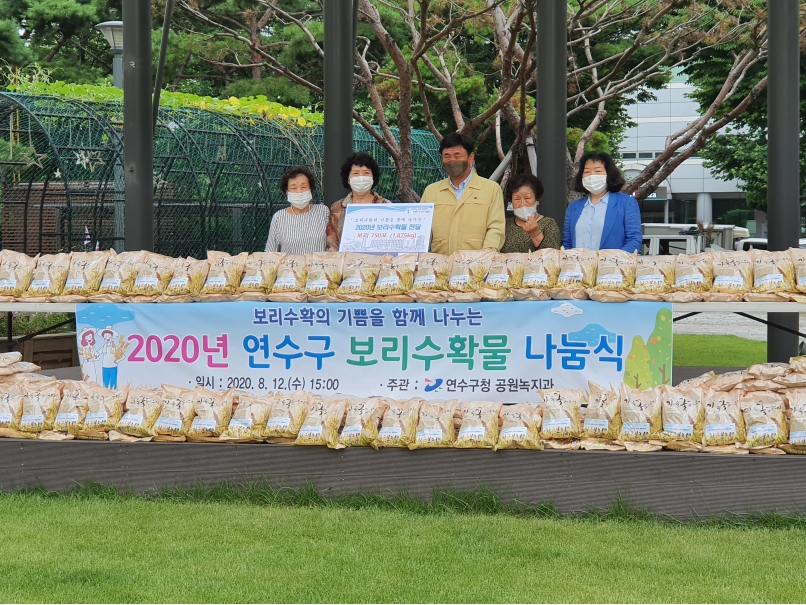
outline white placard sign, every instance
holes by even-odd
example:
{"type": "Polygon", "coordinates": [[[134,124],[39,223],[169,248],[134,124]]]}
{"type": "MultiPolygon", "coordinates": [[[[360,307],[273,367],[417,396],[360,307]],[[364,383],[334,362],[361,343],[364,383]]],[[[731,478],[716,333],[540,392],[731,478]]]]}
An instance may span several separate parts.
{"type": "Polygon", "coordinates": [[[434,205],[430,203],[399,203],[397,204],[351,204],[346,207],[345,219],[339,251],[375,254],[425,253],[429,251],[434,205]]]}

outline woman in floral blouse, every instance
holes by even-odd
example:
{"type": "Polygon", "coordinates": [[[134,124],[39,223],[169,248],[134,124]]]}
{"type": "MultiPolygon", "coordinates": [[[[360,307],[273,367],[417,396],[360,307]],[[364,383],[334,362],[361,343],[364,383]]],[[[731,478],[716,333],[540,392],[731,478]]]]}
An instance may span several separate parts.
{"type": "Polygon", "coordinates": [[[380,170],[376,161],[368,154],[359,152],[351,154],[341,167],[341,176],[344,187],[351,190],[347,197],[334,203],[330,209],[330,217],[326,232],[327,244],[326,251],[339,251],[341,237],[343,229],[346,206],[352,203],[391,203],[373,191],[380,179],[380,170]]]}
{"type": "Polygon", "coordinates": [[[539,201],[544,192],[543,185],[537,177],[526,174],[520,174],[511,178],[507,185],[505,195],[505,202],[512,204],[513,211],[506,211],[505,240],[501,253],[527,253],[534,250],[550,248],[559,249],[562,243],[562,237],[558,225],[554,219],[538,214],[539,201]]]}

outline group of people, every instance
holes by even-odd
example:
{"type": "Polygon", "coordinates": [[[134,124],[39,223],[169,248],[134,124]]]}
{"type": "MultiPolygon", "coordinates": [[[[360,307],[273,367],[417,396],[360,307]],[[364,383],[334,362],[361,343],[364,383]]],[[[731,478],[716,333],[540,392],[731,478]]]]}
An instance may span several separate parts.
{"type": "MultiPolygon", "coordinates": [[[[621,192],[626,182],[613,159],[605,153],[591,152],[582,156],[574,182],[574,189],[584,196],[567,206],[562,233],[555,219],[538,213],[544,189],[540,180],[531,174],[518,174],[509,179],[505,193],[497,183],[479,176],[474,170],[474,142],[466,134],[454,133],[444,137],[440,144],[442,166],[449,177],[425,188],[421,201],[434,204],[430,251],[447,255],[460,250],[494,249],[507,253],[522,253],[548,248],[620,249],[631,253],[639,250],[642,244],[640,211],[635,198],[621,192]]],[[[367,153],[354,153],[348,157],[341,168],[342,183],[351,193],[330,207],[312,202],[317,183],[310,170],[302,166],[290,168],[280,180],[280,188],[287,197],[289,208],[274,214],[265,250],[297,254],[339,250],[346,208],[350,204],[391,203],[374,192],[380,180],[380,170],[376,161],[367,153]]]]}

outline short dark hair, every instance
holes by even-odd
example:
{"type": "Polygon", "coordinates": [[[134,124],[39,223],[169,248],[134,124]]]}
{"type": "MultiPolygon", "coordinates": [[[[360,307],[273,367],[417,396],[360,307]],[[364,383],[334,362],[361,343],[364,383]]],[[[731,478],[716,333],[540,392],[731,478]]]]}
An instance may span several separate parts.
{"type": "Polygon", "coordinates": [[[348,156],[341,167],[340,173],[343,185],[345,189],[350,189],[349,178],[351,169],[355,166],[367,168],[371,170],[374,182],[373,187],[377,187],[380,180],[380,170],[378,165],[373,157],[366,153],[361,152],[357,152],[348,156]]]}
{"type": "Polygon", "coordinates": [[[440,154],[447,149],[457,147],[462,147],[467,151],[468,155],[474,153],[474,142],[472,138],[465,134],[456,132],[447,135],[440,141],[439,150],[440,154]]]}
{"type": "Polygon", "coordinates": [[[611,156],[603,152],[594,151],[584,154],[580,160],[578,170],[574,180],[574,188],[577,192],[585,194],[589,193],[584,187],[582,181],[584,169],[587,162],[592,161],[602,163],[605,168],[607,176],[607,191],[612,192],[620,192],[627,183],[611,156]]]}
{"type": "Polygon", "coordinates": [[[524,173],[516,175],[509,179],[506,187],[505,196],[505,200],[507,203],[511,202],[512,196],[516,191],[524,187],[530,188],[538,202],[544,193],[544,187],[540,179],[533,175],[524,173]]]}
{"type": "Polygon", "coordinates": [[[311,192],[316,191],[316,183],[315,178],[311,171],[307,167],[301,166],[290,167],[281,178],[279,186],[281,191],[286,194],[288,190],[288,184],[289,180],[301,175],[307,176],[311,192]]]}

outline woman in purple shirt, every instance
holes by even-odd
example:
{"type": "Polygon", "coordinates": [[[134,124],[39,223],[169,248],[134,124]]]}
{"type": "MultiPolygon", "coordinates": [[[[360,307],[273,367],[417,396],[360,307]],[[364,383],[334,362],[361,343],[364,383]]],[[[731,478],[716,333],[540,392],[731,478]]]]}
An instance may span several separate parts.
{"type": "Polygon", "coordinates": [[[579,169],[574,182],[575,190],[588,195],[571,203],[567,208],[563,236],[563,245],[564,249],[585,248],[593,250],[618,249],[631,253],[640,250],[642,243],[642,232],[640,212],[637,201],[633,197],[621,192],[626,182],[620,171],[610,156],[601,152],[589,152],[582,157],[579,164],[579,169]]]}

